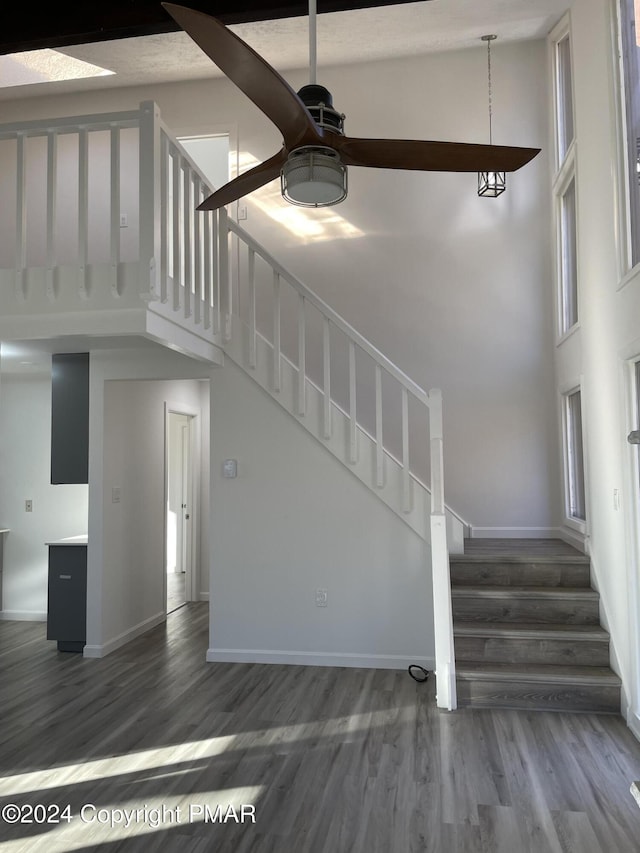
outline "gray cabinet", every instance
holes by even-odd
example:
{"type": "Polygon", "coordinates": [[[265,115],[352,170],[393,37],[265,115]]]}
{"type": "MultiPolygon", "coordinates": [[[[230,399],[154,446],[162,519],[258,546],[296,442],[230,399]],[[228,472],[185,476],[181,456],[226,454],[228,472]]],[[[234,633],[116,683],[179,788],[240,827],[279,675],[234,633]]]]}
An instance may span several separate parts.
{"type": "Polygon", "coordinates": [[[53,354],[52,359],[51,461],[51,484],[77,484],[88,483],[89,431],[89,353],[71,353],[69,354],[53,354]]]}
{"type": "Polygon", "coordinates": [[[82,652],[86,641],[86,599],[87,577],[87,545],[49,545],[48,602],[47,625],[47,639],[56,640],[59,651],[82,652]]]}

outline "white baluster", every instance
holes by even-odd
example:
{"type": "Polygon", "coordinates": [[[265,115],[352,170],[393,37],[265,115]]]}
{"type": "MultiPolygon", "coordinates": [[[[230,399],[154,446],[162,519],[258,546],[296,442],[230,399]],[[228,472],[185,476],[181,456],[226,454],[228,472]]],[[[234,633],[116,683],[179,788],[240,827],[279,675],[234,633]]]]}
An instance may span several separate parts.
{"type": "Polygon", "coordinates": [[[402,390],[402,469],[403,491],[403,512],[408,513],[411,509],[411,494],[409,452],[409,419],[408,390],[403,385],[402,390]]]}
{"type": "Polygon", "coordinates": [[[78,255],[79,277],[79,296],[84,299],[88,298],[87,274],[88,254],[88,217],[89,213],[88,194],[88,130],[83,126],[79,131],[78,137],[79,157],[78,163],[79,169],[78,214],[78,255]]]}
{"type": "Polygon", "coordinates": [[[121,204],[120,187],[120,146],[121,140],[120,127],[113,125],[110,132],[110,225],[111,229],[110,240],[110,275],[112,295],[116,297],[120,296],[119,283],[119,267],[121,255],[121,249],[120,208],[121,204]]]}
{"type": "Polygon", "coordinates": [[[375,371],[375,411],[376,433],[376,486],[381,489],[384,485],[384,456],[382,426],[382,371],[380,365],[376,364],[375,371]]]}
{"type": "Polygon", "coordinates": [[[198,175],[193,173],[193,210],[192,214],[193,228],[193,255],[194,277],[194,319],[197,325],[201,324],[202,306],[202,269],[201,246],[201,237],[202,215],[194,209],[200,201],[201,194],[200,185],[200,179],[198,175]]]}
{"type": "Polygon", "coordinates": [[[350,449],[349,454],[349,459],[351,463],[356,463],[358,458],[357,409],[356,394],[356,350],[354,341],[350,340],[349,343],[349,442],[350,449]]]}
{"type": "Polygon", "coordinates": [[[274,391],[279,392],[281,389],[281,302],[280,275],[275,271],[273,271],[273,385],[274,391]]]}
{"type": "Polygon", "coordinates": [[[221,330],[220,321],[220,272],[218,262],[218,211],[209,211],[211,226],[211,258],[212,278],[211,301],[213,309],[213,330],[214,334],[219,335],[221,330]]]}
{"type": "Polygon", "coordinates": [[[17,133],[16,203],[16,296],[21,301],[26,300],[26,266],[27,262],[26,241],[26,220],[27,216],[26,201],[26,161],[25,138],[24,133],[17,133]]]}
{"type": "Polygon", "coordinates": [[[305,310],[305,296],[299,293],[298,300],[298,389],[297,395],[298,399],[298,414],[304,417],[306,410],[306,333],[305,310]]]}
{"type": "Polygon", "coordinates": [[[174,148],[172,180],[173,184],[172,224],[173,242],[173,311],[179,312],[181,305],[181,285],[184,281],[181,250],[181,231],[182,227],[180,197],[180,177],[181,169],[179,153],[174,148]]]}
{"type": "Polygon", "coordinates": [[[189,165],[185,160],[183,172],[183,240],[184,262],[184,318],[192,317],[193,266],[192,261],[193,256],[192,223],[192,206],[190,170],[189,165]]]}
{"type": "Polygon", "coordinates": [[[226,343],[231,340],[233,303],[232,296],[232,288],[229,264],[229,237],[228,216],[225,208],[220,208],[219,213],[219,295],[218,305],[224,300],[221,310],[222,320],[224,324],[223,331],[223,339],[226,343]]]}
{"type": "Polygon", "coordinates": [[[169,244],[169,169],[170,162],[168,137],[162,132],[161,137],[160,170],[160,214],[161,218],[160,271],[160,300],[163,304],[167,303],[169,298],[168,289],[169,244]]]}
{"type": "MultiPolygon", "coordinates": [[[[204,253],[203,262],[204,266],[203,271],[203,294],[204,316],[204,329],[210,329],[212,322],[211,318],[212,302],[212,281],[213,277],[212,260],[212,233],[213,211],[207,211],[197,214],[201,217],[203,232],[203,243],[204,253]]],[[[205,196],[208,195],[208,188],[202,183],[200,196],[197,202],[201,203],[205,196]]]]}
{"type": "Polygon", "coordinates": [[[56,200],[57,178],[57,132],[52,130],[47,133],[47,172],[46,225],[47,232],[46,241],[46,262],[47,266],[46,281],[46,288],[47,298],[52,302],[56,299],[55,286],[55,279],[56,257],[55,246],[56,224],[56,200]]]}
{"type": "Polygon", "coordinates": [[[249,296],[249,367],[253,369],[256,367],[256,298],[255,275],[255,253],[253,249],[248,248],[248,274],[249,296]]]}
{"type": "Polygon", "coordinates": [[[330,439],[332,432],[331,391],[331,385],[330,376],[331,372],[330,351],[330,322],[328,318],[324,316],[323,321],[323,411],[324,439],[330,439]]]}

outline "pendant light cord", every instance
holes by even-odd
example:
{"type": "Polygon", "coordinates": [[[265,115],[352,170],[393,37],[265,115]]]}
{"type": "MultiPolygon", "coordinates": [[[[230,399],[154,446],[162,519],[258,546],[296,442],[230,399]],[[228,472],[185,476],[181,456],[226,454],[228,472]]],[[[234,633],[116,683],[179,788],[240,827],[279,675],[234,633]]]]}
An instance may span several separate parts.
{"type": "Polygon", "coordinates": [[[487,48],[488,54],[487,58],[488,76],[488,101],[489,123],[489,144],[492,144],[492,88],[491,65],[491,39],[487,39],[487,48]]]}

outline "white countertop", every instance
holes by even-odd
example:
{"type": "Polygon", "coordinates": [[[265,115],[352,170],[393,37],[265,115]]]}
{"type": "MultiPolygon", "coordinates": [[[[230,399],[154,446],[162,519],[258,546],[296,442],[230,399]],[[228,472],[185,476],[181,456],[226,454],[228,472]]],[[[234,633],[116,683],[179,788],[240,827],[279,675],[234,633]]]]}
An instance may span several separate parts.
{"type": "Polygon", "coordinates": [[[57,546],[61,545],[70,546],[76,545],[85,546],[88,544],[88,537],[85,533],[84,535],[73,536],[51,541],[45,543],[46,546],[57,546]]]}

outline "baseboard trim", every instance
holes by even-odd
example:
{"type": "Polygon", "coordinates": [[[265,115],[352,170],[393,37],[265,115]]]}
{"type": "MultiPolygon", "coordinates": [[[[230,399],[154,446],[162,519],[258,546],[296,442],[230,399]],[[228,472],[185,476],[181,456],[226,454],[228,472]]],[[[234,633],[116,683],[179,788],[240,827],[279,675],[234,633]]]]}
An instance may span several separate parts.
{"type": "Polygon", "coordinates": [[[640,717],[633,711],[629,710],[626,717],[627,724],[630,729],[638,741],[640,741],[640,717]]]}
{"type": "Polygon", "coordinates": [[[417,655],[372,655],[320,652],[306,652],[271,650],[233,649],[209,648],[205,657],[208,662],[278,664],[333,667],[366,668],[404,670],[411,664],[417,664],[432,672],[435,667],[435,659],[417,655]]]}
{"type": "Polygon", "coordinates": [[[469,526],[469,538],[484,538],[535,538],[539,539],[558,538],[562,535],[560,528],[550,527],[487,527],[469,526]]]}
{"type": "Polygon", "coordinates": [[[198,594],[198,600],[201,601],[209,601],[209,592],[204,592],[200,591],[198,594]]]}
{"type": "Polygon", "coordinates": [[[83,656],[87,658],[100,658],[104,657],[165,621],[166,617],[165,613],[161,612],[141,622],[137,625],[115,637],[101,645],[85,645],[83,653],[83,656]]]}
{"type": "Polygon", "coordinates": [[[38,611],[18,611],[4,610],[0,612],[0,620],[5,621],[22,621],[45,622],[47,621],[47,613],[38,611]]]}

